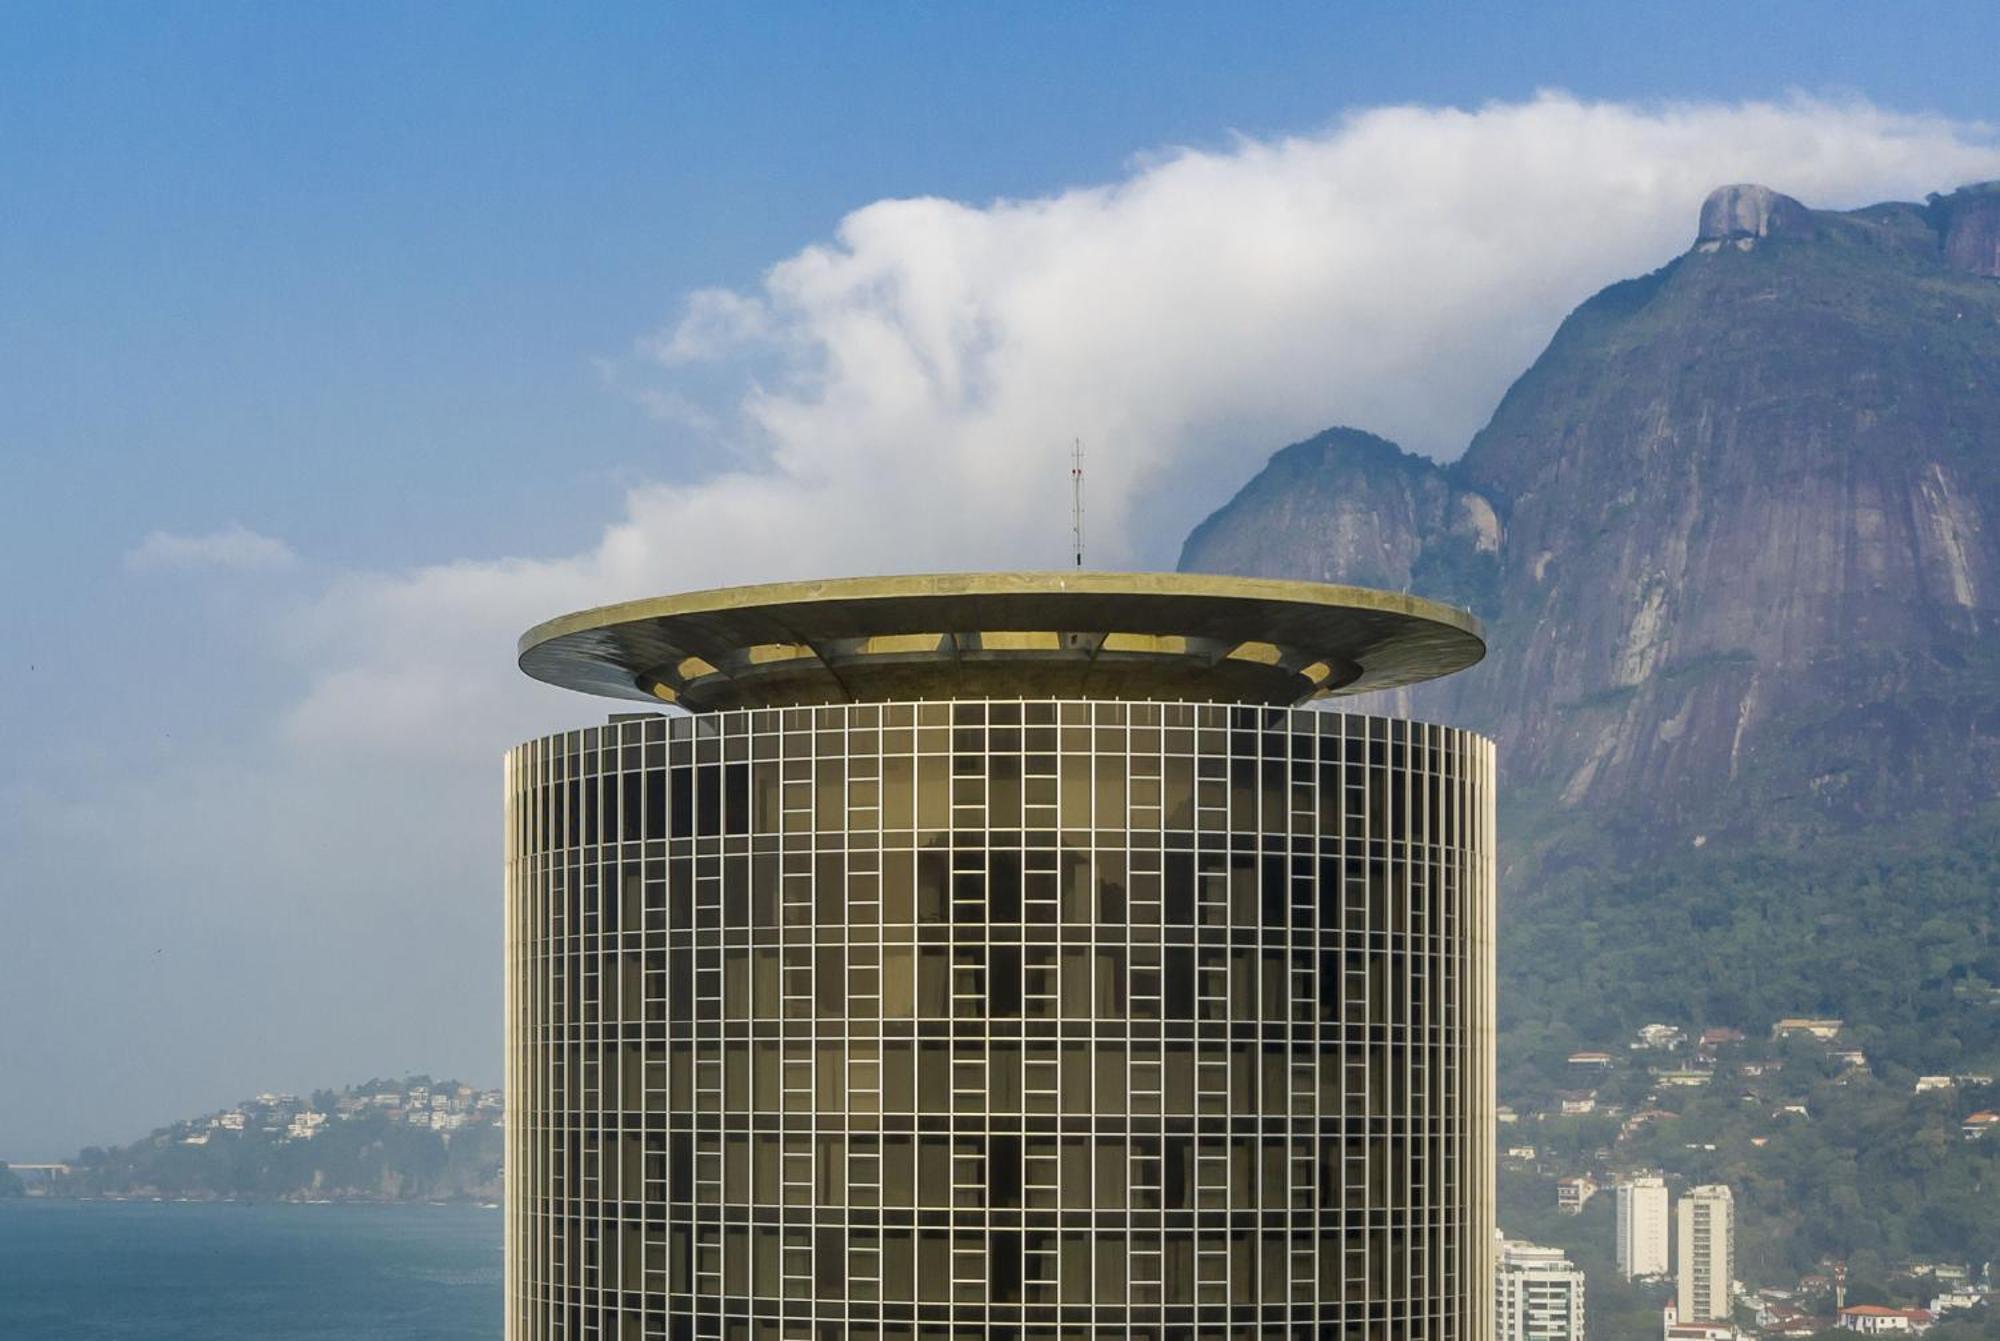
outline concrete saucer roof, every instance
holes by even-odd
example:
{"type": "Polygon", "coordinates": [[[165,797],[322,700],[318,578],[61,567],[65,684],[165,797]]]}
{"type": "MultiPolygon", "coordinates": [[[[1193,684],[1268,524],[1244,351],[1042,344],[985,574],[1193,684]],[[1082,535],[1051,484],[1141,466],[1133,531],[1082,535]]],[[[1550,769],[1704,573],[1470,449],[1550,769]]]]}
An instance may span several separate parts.
{"type": "Polygon", "coordinates": [[[545,683],[612,697],[671,703],[693,711],[846,702],[959,698],[1155,699],[1283,705],[1401,686],[1448,674],[1479,662],[1486,649],[1479,621],[1462,610],[1408,595],[1351,586],[1195,574],[1060,571],[855,578],[733,587],[637,600],[562,616],[537,626],[520,639],[518,665],[545,683]]]}

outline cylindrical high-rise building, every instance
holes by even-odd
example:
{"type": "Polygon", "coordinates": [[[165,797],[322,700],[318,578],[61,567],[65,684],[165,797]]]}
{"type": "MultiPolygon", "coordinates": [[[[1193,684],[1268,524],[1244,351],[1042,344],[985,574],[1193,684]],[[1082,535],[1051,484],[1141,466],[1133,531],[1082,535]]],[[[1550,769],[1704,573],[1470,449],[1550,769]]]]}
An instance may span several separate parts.
{"type": "Polygon", "coordinates": [[[612,606],[551,621],[523,637],[520,665],[532,676],[585,691],[678,704],[689,716],[636,715],[522,744],[507,756],[507,1336],[742,1341],[1285,1337],[1488,1341],[1492,1298],[1493,753],[1490,741],[1447,727],[1302,709],[1308,699],[1406,684],[1473,664],[1484,645],[1469,615],[1407,596],[1316,584],[1190,576],[1057,573],[871,579],[731,589],[612,606]]]}

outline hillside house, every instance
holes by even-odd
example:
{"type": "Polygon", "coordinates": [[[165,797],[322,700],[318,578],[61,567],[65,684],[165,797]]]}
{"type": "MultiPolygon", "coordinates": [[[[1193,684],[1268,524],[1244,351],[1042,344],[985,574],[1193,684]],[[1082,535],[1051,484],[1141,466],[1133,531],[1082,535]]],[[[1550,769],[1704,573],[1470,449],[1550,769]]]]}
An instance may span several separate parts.
{"type": "Polygon", "coordinates": [[[1822,1041],[1831,1041],[1837,1037],[1844,1026],[1843,1019],[1833,1018],[1788,1017],[1779,1020],[1772,1026],[1771,1037],[1776,1040],[1798,1037],[1809,1037],[1822,1041]]]}
{"type": "Polygon", "coordinates": [[[1935,1317],[1949,1312],[1978,1307],[1988,1303],[1988,1297],[1976,1289],[1960,1288],[1939,1293],[1932,1298],[1928,1308],[1935,1317]]]}
{"type": "Polygon", "coordinates": [[[1678,1026],[1662,1023],[1653,1023],[1642,1026],[1637,1032],[1636,1041],[1631,1045],[1632,1049],[1671,1050],[1680,1046],[1686,1036],[1678,1026]]]}
{"type": "Polygon", "coordinates": [[[1598,1190],[1598,1185],[1588,1176],[1577,1176],[1559,1179],[1556,1186],[1557,1209],[1561,1213],[1571,1215],[1580,1214],[1589,1200],[1598,1190]]]}

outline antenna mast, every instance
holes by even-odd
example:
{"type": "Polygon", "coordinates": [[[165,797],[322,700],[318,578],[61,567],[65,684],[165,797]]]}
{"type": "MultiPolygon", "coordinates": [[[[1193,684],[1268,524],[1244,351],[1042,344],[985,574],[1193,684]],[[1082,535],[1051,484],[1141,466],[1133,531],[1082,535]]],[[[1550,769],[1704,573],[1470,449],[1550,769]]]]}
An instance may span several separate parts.
{"type": "Polygon", "coordinates": [[[1083,460],[1083,450],[1080,439],[1073,440],[1072,455],[1073,514],[1073,552],[1075,566],[1080,569],[1083,564],[1084,543],[1083,460]]]}

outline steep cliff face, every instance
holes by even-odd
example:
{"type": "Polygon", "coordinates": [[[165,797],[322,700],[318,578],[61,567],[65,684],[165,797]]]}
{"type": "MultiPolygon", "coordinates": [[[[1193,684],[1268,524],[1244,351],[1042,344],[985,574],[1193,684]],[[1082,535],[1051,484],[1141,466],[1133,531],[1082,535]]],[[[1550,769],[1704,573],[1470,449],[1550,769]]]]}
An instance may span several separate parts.
{"type": "Polygon", "coordinates": [[[1935,225],[1942,235],[1944,255],[1948,263],[1965,272],[1986,277],[2000,277],[2000,181],[1966,188],[1949,196],[1933,197],[1931,203],[1935,225]]]}
{"type": "Polygon", "coordinates": [[[1695,247],[1655,274],[1607,288],[1573,313],[1458,462],[1420,477],[1430,511],[1400,505],[1364,521],[1369,502],[1422,472],[1374,454],[1337,452],[1312,471],[1298,458],[1258,479],[1190,539],[1183,567],[1377,580],[1339,562],[1362,552],[1392,554],[1416,591],[1464,600],[1463,591],[1427,590],[1420,577],[1461,542],[1449,519],[1456,500],[1477,499],[1495,514],[1487,665],[1417,696],[1412,706],[1495,732],[1509,782],[1523,793],[1676,843],[1755,826],[1894,815],[1981,803],[2000,785],[2000,448],[2000,290],[1982,261],[1989,194],[1971,190],[1926,206],[1891,204],[1845,214],[1816,212],[1762,187],[1725,187],[1703,207],[1695,247]]]}

